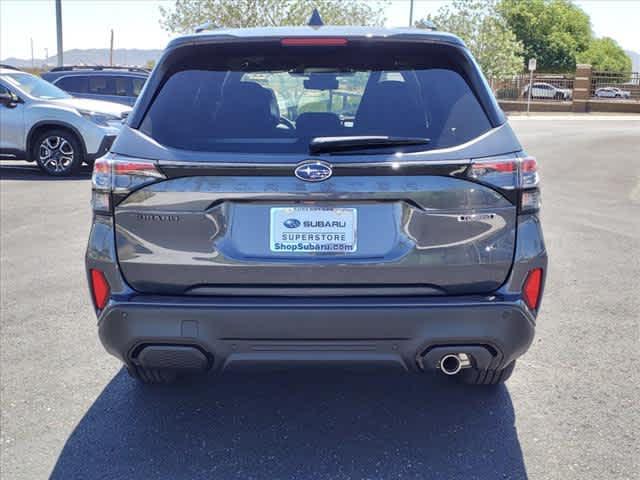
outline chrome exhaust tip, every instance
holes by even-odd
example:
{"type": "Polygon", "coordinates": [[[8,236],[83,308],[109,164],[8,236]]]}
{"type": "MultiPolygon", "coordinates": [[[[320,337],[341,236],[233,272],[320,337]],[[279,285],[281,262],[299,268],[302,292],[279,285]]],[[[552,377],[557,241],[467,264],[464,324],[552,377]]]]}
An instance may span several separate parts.
{"type": "Polygon", "coordinates": [[[442,357],[439,364],[439,367],[442,372],[447,375],[455,375],[461,371],[462,369],[471,367],[471,363],[469,357],[464,353],[459,353],[455,354],[448,354],[442,357]]]}

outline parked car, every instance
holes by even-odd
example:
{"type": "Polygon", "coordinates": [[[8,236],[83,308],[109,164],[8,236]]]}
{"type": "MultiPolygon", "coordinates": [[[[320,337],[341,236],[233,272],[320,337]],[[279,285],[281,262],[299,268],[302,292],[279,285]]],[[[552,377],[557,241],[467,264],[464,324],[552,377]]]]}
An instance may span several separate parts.
{"type": "Polygon", "coordinates": [[[149,74],[148,70],[140,68],[126,67],[80,66],[65,66],[55,68],[42,74],[43,78],[76,97],[86,98],[109,101],[133,106],[144,85],[149,74]]]}
{"type": "MultiPolygon", "coordinates": [[[[534,82],[532,86],[531,98],[538,99],[570,100],[572,97],[572,90],[570,89],[557,87],[549,83],[541,82],[534,82]]],[[[523,90],[522,95],[524,97],[528,97],[529,85],[526,85],[523,90]]]]}
{"type": "Polygon", "coordinates": [[[93,179],[93,220],[86,256],[86,268],[101,341],[109,352],[121,360],[134,377],[144,382],[169,382],[181,374],[269,364],[363,364],[419,372],[436,370],[474,385],[503,383],[532,342],[548,263],[540,222],[537,164],[522,148],[465,44],[452,34],[427,30],[317,26],[218,30],[180,37],[171,41],[110,153],[95,163],[93,179]],[[332,91],[347,92],[355,115],[340,117],[345,101],[330,101],[332,91]],[[304,107],[278,100],[305,97],[304,107]]]}
{"type": "Polygon", "coordinates": [[[603,87],[595,90],[595,96],[601,98],[621,98],[628,99],[631,95],[629,91],[625,91],[619,88],[615,87],[603,87]]]}
{"type": "Polygon", "coordinates": [[[92,164],[95,159],[105,154],[113,142],[131,108],[120,104],[94,100],[75,98],[46,81],[28,73],[14,69],[0,68],[0,158],[19,159],[36,162],[43,171],[54,176],[68,176],[83,163],[92,164]]]}

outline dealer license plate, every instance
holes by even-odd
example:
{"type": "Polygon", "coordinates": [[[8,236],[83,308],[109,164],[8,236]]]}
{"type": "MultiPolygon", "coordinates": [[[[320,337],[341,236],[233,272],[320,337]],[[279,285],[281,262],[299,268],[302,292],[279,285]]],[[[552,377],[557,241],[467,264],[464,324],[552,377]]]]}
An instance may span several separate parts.
{"type": "Polygon", "coordinates": [[[288,253],[348,253],[355,252],[357,247],[357,208],[305,207],[278,207],[270,209],[270,248],[271,252],[288,253]]]}

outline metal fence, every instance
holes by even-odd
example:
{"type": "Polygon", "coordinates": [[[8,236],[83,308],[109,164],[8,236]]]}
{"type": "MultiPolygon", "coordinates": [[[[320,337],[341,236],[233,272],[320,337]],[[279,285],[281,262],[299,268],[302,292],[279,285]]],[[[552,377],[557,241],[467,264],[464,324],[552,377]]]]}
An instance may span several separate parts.
{"type": "Polygon", "coordinates": [[[640,101],[640,72],[622,73],[603,72],[593,71],[591,79],[591,87],[590,96],[597,99],[616,100],[623,100],[640,101]]]}
{"type": "MultiPolygon", "coordinates": [[[[533,77],[531,92],[531,99],[537,101],[545,101],[556,102],[571,101],[573,97],[573,87],[574,81],[573,76],[565,75],[543,74],[535,74],[533,77]]],[[[521,74],[510,77],[498,79],[492,79],[490,83],[496,96],[500,100],[528,100],[530,79],[529,74],[521,74]]]]}

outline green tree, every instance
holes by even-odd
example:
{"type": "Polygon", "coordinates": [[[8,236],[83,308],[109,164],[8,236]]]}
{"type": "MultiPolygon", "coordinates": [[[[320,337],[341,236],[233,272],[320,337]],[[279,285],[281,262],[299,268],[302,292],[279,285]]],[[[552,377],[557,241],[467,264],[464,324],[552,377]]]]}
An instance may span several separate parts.
{"type": "MultiPolygon", "coordinates": [[[[457,35],[464,41],[478,62],[486,76],[490,78],[513,75],[521,72],[523,68],[522,46],[497,12],[495,1],[491,0],[454,0],[453,2],[440,8],[435,15],[427,17],[437,28],[457,35]]],[[[421,20],[415,24],[419,28],[427,26],[425,21],[421,20]]]]}
{"type": "Polygon", "coordinates": [[[578,55],[577,59],[579,63],[584,63],[591,64],[594,70],[610,72],[631,72],[632,68],[632,63],[629,57],[615,40],[607,37],[592,40],[588,49],[578,55]]]}
{"type": "Polygon", "coordinates": [[[571,72],[575,70],[577,55],[588,49],[592,39],[592,34],[589,16],[581,9],[569,0],[500,0],[497,6],[497,10],[506,21],[509,28],[523,44],[525,56],[525,61],[532,57],[537,59],[538,70],[548,72],[571,72]]]}
{"type": "Polygon", "coordinates": [[[173,8],[167,9],[160,7],[162,17],[161,24],[166,30],[175,33],[192,32],[195,27],[209,21],[219,28],[227,28],[293,25],[305,25],[314,7],[318,9],[325,24],[344,25],[382,25],[385,19],[384,14],[385,2],[369,2],[357,0],[176,0],[173,8]]]}

